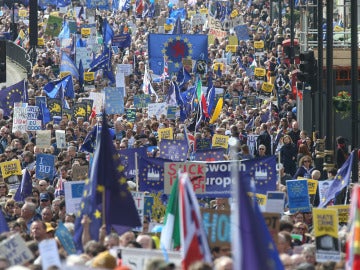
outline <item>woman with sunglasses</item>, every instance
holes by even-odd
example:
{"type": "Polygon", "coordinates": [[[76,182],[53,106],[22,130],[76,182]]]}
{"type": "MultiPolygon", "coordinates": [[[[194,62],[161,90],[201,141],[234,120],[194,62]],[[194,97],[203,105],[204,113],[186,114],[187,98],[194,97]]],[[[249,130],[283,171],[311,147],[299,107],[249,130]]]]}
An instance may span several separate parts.
{"type": "Polygon", "coordinates": [[[297,177],[311,178],[311,174],[314,169],[314,168],[312,165],[312,160],[311,156],[307,155],[306,155],[302,157],[299,162],[299,167],[293,177],[295,179],[299,178],[297,177]]]}
{"type": "Polygon", "coordinates": [[[14,216],[15,210],[15,200],[11,199],[10,199],[8,200],[7,200],[3,209],[3,214],[6,221],[7,222],[9,222],[14,220],[17,218],[14,216]]]}

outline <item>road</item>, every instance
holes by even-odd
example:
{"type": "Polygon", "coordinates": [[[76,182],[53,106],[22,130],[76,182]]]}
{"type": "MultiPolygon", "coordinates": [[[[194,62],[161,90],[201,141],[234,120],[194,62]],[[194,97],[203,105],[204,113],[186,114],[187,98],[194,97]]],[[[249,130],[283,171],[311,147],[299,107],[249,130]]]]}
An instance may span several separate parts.
{"type": "Polygon", "coordinates": [[[18,82],[27,77],[26,69],[25,69],[18,65],[14,62],[10,60],[11,59],[7,57],[6,66],[6,74],[7,78],[6,83],[0,83],[0,88],[1,90],[4,86],[6,87],[10,86],[18,82]]]}

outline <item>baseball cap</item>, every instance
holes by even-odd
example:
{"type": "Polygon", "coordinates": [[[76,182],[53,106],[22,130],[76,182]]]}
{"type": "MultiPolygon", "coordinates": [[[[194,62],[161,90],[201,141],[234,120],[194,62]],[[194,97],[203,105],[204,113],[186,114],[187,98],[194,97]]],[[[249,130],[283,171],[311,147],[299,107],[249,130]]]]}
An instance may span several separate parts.
{"type": "Polygon", "coordinates": [[[41,193],[40,196],[40,201],[44,201],[42,200],[46,201],[50,200],[50,196],[46,193],[41,193]]]}

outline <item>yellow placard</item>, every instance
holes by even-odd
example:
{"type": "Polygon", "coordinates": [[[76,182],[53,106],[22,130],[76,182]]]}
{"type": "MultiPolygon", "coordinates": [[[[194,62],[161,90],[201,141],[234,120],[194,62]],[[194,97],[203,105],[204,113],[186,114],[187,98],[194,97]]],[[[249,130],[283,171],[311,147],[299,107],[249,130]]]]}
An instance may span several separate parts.
{"type": "Polygon", "coordinates": [[[212,138],[212,146],[215,147],[221,147],[227,149],[228,147],[228,143],[229,137],[225,135],[215,134],[214,135],[212,138]]]}
{"type": "Polygon", "coordinates": [[[83,38],[86,38],[90,36],[91,34],[91,28],[81,28],[81,34],[83,38]]]}
{"type": "Polygon", "coordinates": [[[222,72],[224,69],[224,64],[222,63],[214,63],[213,66],[214,71],[218,71],[220,69],[222,72]]]}
{"type": "Polygon", "coordinates": [[[90,82],[88,81],[94,81],[95,79],[95,72],[84,72],[84,81],[90,82]]]}
{"type": "Polygon", "coordinates": [[[44,46],[45,45],[44,38],[38,38],[37,45],[40,46],[44,46]]]}
{"type": "Polygon", "coordinates": [[[262,85],[261,90],[262,88],[262,91],[269,93],[271,93],[274,87],[274,85],[270,83],[264,82],[262,85]]]}
{"type": "Polygon", "coordinates": [[[233,35],[230,35],[228,38],[228,44],[231,45],[238,45],[238,40],[237,36],[233,35]]]}
{"type": "Polygon", "coordinates": [[[20,9],[18,13],[19,17],[27,17],[28,16],[27,11],[28,10],[21,9],[21,11],[20,9]]]}
{"type": "Polygon", "coordinates": [[[69,71],[64,71],[60,72],[59,76],[60,74],[60,78],[63,78],[69,75],[71,75],[71,72],[69,71]]]}
{"type": "Polygon", "coordinates": [[[315,195],[316,193],[317,188],[318,184],[318,181],[313,179],[307,179],[308,185],[308,189],[309,195],[315,195]]]}
{"type": "Polygon", "coordinates": [[[231,52],[236,53],[237,49],[237,46],[239,45],[227,45],[226,48],[226,52],[231,52]]]}
{"type": "Polygon", "coordinates": [[[230,17],[230,18],[234,18],[238,16],[239,14],[238,10],[235,9],[231,12],[230,17]]]}
{"type": "Polygon", "coordinates": [[[200,11],[199,12],[202,14],[208,14],[208,9],[206,8],[202,8],[198,10],[200,11]]]}
{"type": "Polygon", "coordinates": [[[59,12],[55,11],[57,12],[51,12],[50,15],[52,16],[59,17],[59,12]]]}
{"type": "Polygon", "coordinates": [[[348,223],[349,218],[350,214],[350,205],[334,205],[332,206],[328,206],[327,209],[336,209],[338,212],[338,219],[339,223],[348,223]]]}
{"type": "MultiPolygon", "coordinates": [[[[266,204],[266,195],[257,193],[255,194],[255,198],[259,206],[265,206],[266,204]]],[[[249,197],[254,198],[253,193],[251,192],[249,192],[247,193],[249,197]]]]}
{"type": "Polygon", "coordinates": [[[215,36],[210,34],[208,34],[208,45],[213,44],[214,44],[215,38],[215,36]]]}
{"type": "Polygon", "coordinates": [[[196,11],[188,11],[187,14],[188,12],[187,16],[189,19],[194,15],[196,14],[196,11]]]}
{"type": "Polygon", "coordinates": [[[262,68],[256,68],[255,67],[254,72],[255,77],[264,77],[266,74],[266,69],[262,68]]]}
{"type": "Polygon", "coordinates": [[[2,171],[2,177],[4,178],[8,177],[12,175],[22,175],[20,160],[16,159],[14,160],[8,161],[0,163],[1,173],[2,171]]]}
{"type": "Polygon", "coordinates": [[[313,208],[313,225],[314,229],[315,237],[320,237],[326,235],[332,236],[333,237],[337,239],[338,237],[338,220],[337,211],[336,209],[332,209],[326,208],[328,209],[313,208]]]}
{"type": "Polygon", "coordinates": [[[169,31],[172,30],[173,26],[170,24],[164,24],[164,27],[165,31],[169,31]]]}
{"type": "Polygon", "coordinates": [[[166,128],[158,129],[158,133],[159,141],[161,141],[161,139],[168,139],[172,140],[173,138],[173,130],[170,126],[169,128],[166,128]]]}
{"type": "Polygon", "coordinates": [[[254,48],[257,49],[263,49],[264,47],[264,41],[262,40],[260,41],[255,41],[254,44],[254,48]]]}
{"type": "Polygon", "coordinates": [[[335,26],[334,27],[334,32],[343,32],[344,30],[344,28],[337,25],[335,26]]]}

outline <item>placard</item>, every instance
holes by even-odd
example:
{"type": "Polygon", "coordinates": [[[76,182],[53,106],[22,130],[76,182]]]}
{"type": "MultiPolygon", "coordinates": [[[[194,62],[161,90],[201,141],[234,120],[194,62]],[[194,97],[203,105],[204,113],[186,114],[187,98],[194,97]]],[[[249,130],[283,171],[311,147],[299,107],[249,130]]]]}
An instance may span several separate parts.
{"type": "Polygon", "coordinates": [[[327,209],[313,208],[313,225],[315,238],[316,250],[316,261],[319,262],[334,261],[339,262],[341,259],[340,244],[338,236],[338,224],[337,209],[327,209]]]}
{"type": "Polygon", "coordinates": [[[57,245],[55,238],[43,240],[39,243],[38,248],[39,246],[39,251],[41,258],[41,265],[43,269],[47,269],[50,267],[56,266],[61,269],[61,264],[60,257],[57,245]]]}
{"type": "Polygon", "coordinates": [[[267,213],[263,213],[263,216],[266,224],[272,237],[276,245],[278,240],[278,235],[280,228],[280,221],[281,215],[278,213],[273,213],[265,212],[267,213]]]}
{"type": "Polygon", "coordinates": [[[33,253],[31,252],[23,238],[18,234],[16,234],[0,242],[0,254],[8,259],[11,265],[21,265],[33,259],[34,257],[33,253]]]}
{"type": "Polygon", "coordinates": [[[84,165],[80,166],[74,165],[76,166],[72,166],[72,179],[75,180],[84,180],[88,178],[89,167],[88,165],[84,165]]]}
{"type": "Polygon", "coordinates": [[[42,122],[41,120],[38,120],[38,117],[40,112],[39,107],[35,106],[27,106],[27,111],[26,130],[28,131],[32,131],[41,130],[42,122]]]}
{"type": "Polygon", "coordinates": [[[196,194],[206,194],[206,163],[184,162],[165,162],[164,167],[164,193],[170,195],[173,184],[178,177],[179,169],[183,173],[188,173],[190,179],[193,186],[193,189],[196,194]]]}
{"type": "Polygon", "coordinates": [[[202,218],[204,230],[205,230],[210,248],[216,247],[220,247],[225,244],[231,244],[231,214],[230,210],[206,209],[202,208],[201,211],[202,218]]]}
{"type": "Polygon", "coordinates": [[[166,128],[158,129],[158,133],[159,141],[161,141],[161,139],[167,139],[172,140],[173,138],[173,130],[170,126],[169,128],[166,128]]]}
{"type": "Polygon", "coordinates": [[[134,108],[126,108],[125,110],[126,114],[126,118],[128,122],[135,123],[136,117],[136,109],[134,108]]]}
{"type": "Polygon", "coordinates": [[[287,180],[286,183],[288,194],[288,199],[289,209],[291,213],[302,212],[311,212],[310,199],[309,200],[308,187],[307,180],[287,180]]]}
{"type": "MultiPolygon", "coordinates": [[[[145,194],[142,192],[131,192],[133,198],[135,203],[136,208],[138,212],[139,217],[141,222],[141,224],[143,224],[144,216],[144,207],[145,197],[144,199],[145,194]]],[[[142,231],[142,226],[139,227],[133,229],[136,231],[142,231]]]]}
{"type": "Polygon", "coordinates": [[[0,166],[3,178],[6,178],[12,175],[22,175],[20,160],[17,159],[13,159],[15,160],[7,161],[0,163],[0,166]]]}
{"type": "Polygon", "coordinates": [[[13,133],[16,131],[20,131],[23,133],[27,132],[26,131],[27,117],[27,111],[26,106],[27,108],[27,103],[14,103],[13,123],[12,131],[13,133]]]}
{"type": "Polygon", "coordinates": [[[336,209],[338,212],[338,218],[339,224],[341,223],[346,224],[348,223],[350,214],[350,205],[334,205],[330,206],[327,206],[327,209],[336,209]]]}
{"type": "MultiPolygon", "coordinates": [[[[72,181],[70,182],[64,182],[64,188],[66,207],[66,213],[79,213],[77,212],[81,210],[80,205],[82,199],[84,187],[85,185],[85,181],[72,181]]],[[[90,180],[85,180],[88,181],[90,180]]]]}
{"type": "Polygon", "coordinates": [[[68,147],[66,145],[66,141],[65,130],[55,130],[55,133],[57,148],[61,149],[64,148],[68,147]]]}
{"type": "Polygon", "coordinates": [[[266,196],[267,196],[265,211],[267,212],[276,213],[283,213],[284,210],[285,194],[284,192],[270,191],[268,191],[266,196]]]}
{"type": "Polygon", "coordinates": [[[93,100],[93,109],[95,109],[96,113],[99,114],[103,108],[104,101],[105,97],[104,98],[104,93],[90,92],[89,97],[89,98],[93,100]]]}
{"type": "Polygon", "coordinates": [[[212,138],[212,147],[221,147],[225,149],[228,149],[228,145],[229,137],[225,135],[215,134],[214,135],[212,138]]]}
{"type": "Polygon", "coordinates": [[[123,114],[124,112],[124,88],[122,87],[105,87],[103,91],[105,95],[105,110],[107,114],[123,114]]]}
{"type": "Polygon", "coordinates": [[[37,154],[36,161],[36,178],[41,179],[45,179],[52,180],[54,176],[55,172],[55,167],[54,169],[55,161],[55,157],[54,155],[46,154],[37,154]]]}
{"type": "Polygon", "coordinates": [[[156,116],[158,119],[162,114],[167,115],[167,103],[149,103],[148,106],[148,117],[151,118],[152,116],[156,116]]]}
{"type": "Polygon", "coordinates": [[[51,144],[51,130],[40,130],[36,131],[36,146],[40,148],[46,148],[50,146],[51,144]]]}

